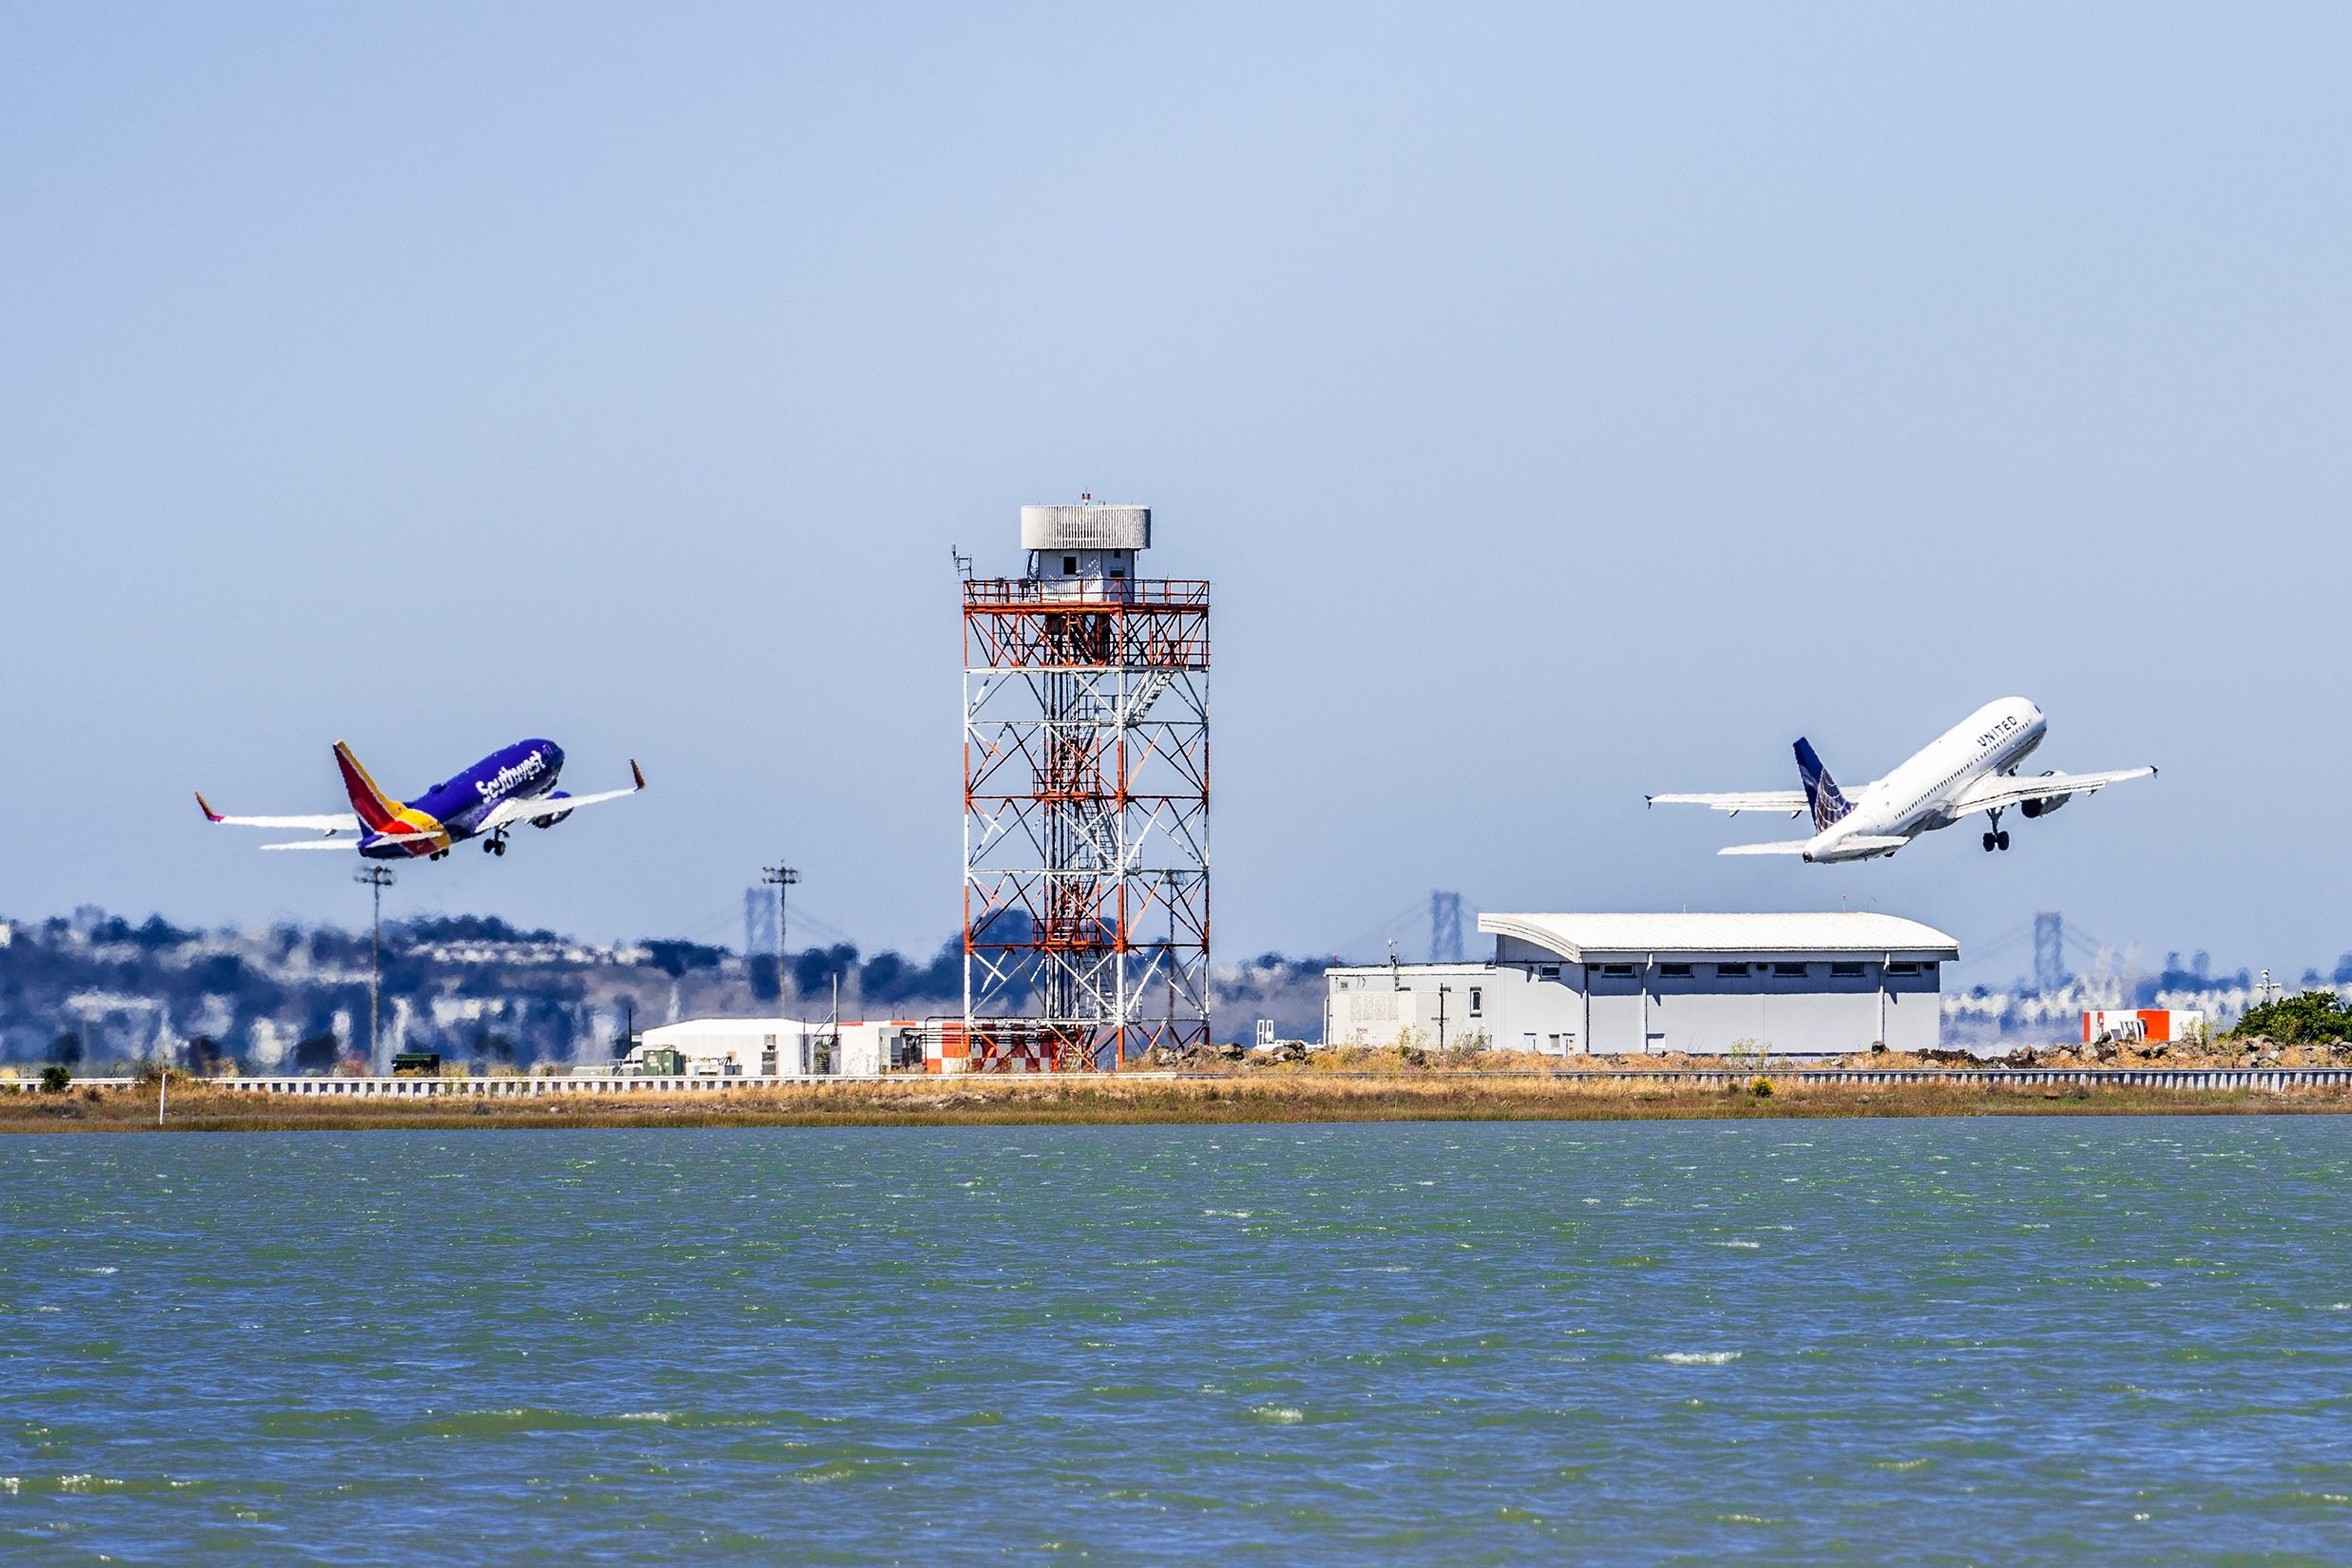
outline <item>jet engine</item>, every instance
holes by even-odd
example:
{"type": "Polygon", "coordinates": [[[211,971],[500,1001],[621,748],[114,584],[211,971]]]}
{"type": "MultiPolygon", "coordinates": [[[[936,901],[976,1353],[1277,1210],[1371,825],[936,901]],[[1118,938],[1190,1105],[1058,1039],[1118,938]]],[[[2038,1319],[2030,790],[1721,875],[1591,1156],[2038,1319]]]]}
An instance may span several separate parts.
{"type": "MultiPolygon", "coordinates": [[[[569,815],[569,811],[559,811],[534,816],[529,819],[534,827],[544,830],[549,829],[565,819],[569,815]]],[[[545,798],[551,802],[569,798],[567,792],[556,789],[545,798]]]]}
{"type": "MultiPolygon", "coordinates": [[[[2041,817],[2056,812],[2071,798],[2071,794],[2061,794],[2056,795],[2029,798],[2019,803],[2018,809],[2022,815],[2029,819],[2041,817]]],[[[2056,770],[2046,770],[2042,776],[2049,776],[2056,770]]]]}

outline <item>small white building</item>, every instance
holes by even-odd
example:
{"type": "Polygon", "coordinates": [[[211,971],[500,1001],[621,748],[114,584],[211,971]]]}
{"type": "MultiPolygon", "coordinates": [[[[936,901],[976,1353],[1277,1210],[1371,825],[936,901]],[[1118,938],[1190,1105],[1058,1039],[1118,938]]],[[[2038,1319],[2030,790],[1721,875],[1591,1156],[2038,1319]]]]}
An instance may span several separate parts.
{"type": "Polygon", "coordinates": [[[676,1049],[683,1057],[687,1075],[698,1077],[802,1077],[820,1073],[866,1076],[922,1062],[924,1025],[909,1022],[826,1023],[782,1019],[698,1019],[647,1028],[622,1061],[623,1072],[641,1072],[648,1050],[676,1049]]]}
{"type": "Polygon", "coordinates": [[[1328,969],[1325,1043],[1475,1047],[1557,1054],[1718,1053],[1745,1048],[1783,1054],[1828,1054],[1865,1050],[1876,1042],[1905,1051],[1935,1048],[1940,1041],[1940,966],[1960,956],[1955,939],[1919,923],[1873,911],[1785,914],[1497,914],[1481,916],[1478,929],[1496,938],[1495,956],[1487,963],[1345,966],[1328,969]]]}

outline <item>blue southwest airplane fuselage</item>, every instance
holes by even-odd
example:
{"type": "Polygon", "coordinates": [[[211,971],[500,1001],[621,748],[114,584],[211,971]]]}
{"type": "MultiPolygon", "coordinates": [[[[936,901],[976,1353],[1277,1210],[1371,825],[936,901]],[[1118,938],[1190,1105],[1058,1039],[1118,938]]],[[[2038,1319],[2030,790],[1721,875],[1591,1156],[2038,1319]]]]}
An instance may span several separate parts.
{"type": "Polygon", "coordinates": [[[334,749],[353,813],[304,816],[238,816],[216,813],[199,792],[198,798],[207,819],[215,824],[315,830],[320,837],[261,847],[272,850],[354,847],[363,857],[379,860],[442,857],[457,843],[481,837],[489,852],[504,854],[507,830],[525,820],[541,829],[552,828],[578,808],[629,795],[644,788],[643,774],[632,760],[633,787],[576,797],[556,786],[565,758],[563,750],[549,739],[525,739],[499,750],[413,799],[402,801],[384,794],[342,740],[334,749]]]}
{"type": "Polygon", "coordinates": [[[359,844],[360,855],[373,859],[402,859],[435,854],[483,832],[482,825],[503,801],[564,795],[555,786],[564,759],[561,748],[545,739],[526,739],[497,751],[411,801],[397,804],[386,798],[346,746],[337,742],[337,760],[355,812],[370,835],[359,844]]]}

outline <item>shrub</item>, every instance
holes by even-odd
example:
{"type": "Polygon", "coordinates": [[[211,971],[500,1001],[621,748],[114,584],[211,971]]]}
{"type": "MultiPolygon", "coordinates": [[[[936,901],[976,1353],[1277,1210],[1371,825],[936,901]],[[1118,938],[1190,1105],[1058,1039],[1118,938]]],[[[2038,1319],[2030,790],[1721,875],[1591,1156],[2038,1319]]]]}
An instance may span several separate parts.
{"type": "Polygon", "coordinates": [[[2352,1007],[2328,991],[2312,990],[2248,1008],[2230,1034],[2239,1038],[2262,1037],[2285,1044],[2304,1044],[2352,1040],[2352,1007]]]}
{"type": "Polygon", "coordinates": [[[51,1064],[43,1068],[40,1077],[41,1092],[48,1094],[65,1093],[73,1079],[70,1069],[63,1065],[51,1064]]]}
{"type": "Polygon", "coordinates": [[[1774,1091],[1769,1080],[1762,1078],[1756,1078],[1750,1085],[1750,1093],[1754,1097],[1760,1099],[1771,1097],[1774,1091]]]}

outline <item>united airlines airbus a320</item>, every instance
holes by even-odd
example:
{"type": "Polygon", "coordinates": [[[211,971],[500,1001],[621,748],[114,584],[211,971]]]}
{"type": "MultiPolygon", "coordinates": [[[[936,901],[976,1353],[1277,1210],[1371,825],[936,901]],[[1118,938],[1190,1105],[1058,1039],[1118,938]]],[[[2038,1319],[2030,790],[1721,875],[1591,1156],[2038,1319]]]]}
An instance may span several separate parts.
{"type": "Polygon", "coordinates": [[[1944,828],[1980,812],[1991,823],[1981,841],[1986,851],[2008,850],[2010,834],[1999,827],[2001,813],[2014,806],[2028,820],[2044,816],[2072,799],[2118,782],[2155,774],[2153,766],[2101,773],[2017,775],[2017,769],[2044,738],[2048,720],[2036,704],[2022,698],[2005,698],[1982,707],[1878,780],[1862,786],[1849,796],[1833,782],[1807,738],[1793,743],[1802,789],[1797,791],[1712,794],[1664,794],[1648,796],[1649,804],[1699,804],[1734,815],[1746,812],[1810,813],[1815,833],[1807,839],[1730,846],[1717,852],[1726,855],[1795,855],[1815,863],[1847,862],[1893,854],[1923,832],[1944,828]]]}
{"type": "Polygon", "coordinates": [[[563,750],[547,739],[528,739],[498,751],[411,801],[401,802],[385,795],[342,740],[334,747],[353,813],[308,815],[225,815],[214,812],[200,792],[197,796],[207,819],[216,824],[314,832],[318,836],[258,846],[269,851],[354,848],[369,859],[443,858],[456,843],[480,837],[488,853],[504,855],[508,829],[524,821],[549,830],[576,810],[634,794],[646,786],[642,773],[632,759],[633,787],[574,796],[555,787],[564,760],[563,750]]]}

